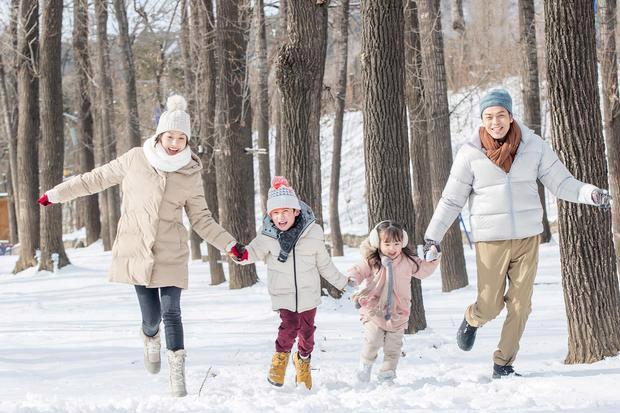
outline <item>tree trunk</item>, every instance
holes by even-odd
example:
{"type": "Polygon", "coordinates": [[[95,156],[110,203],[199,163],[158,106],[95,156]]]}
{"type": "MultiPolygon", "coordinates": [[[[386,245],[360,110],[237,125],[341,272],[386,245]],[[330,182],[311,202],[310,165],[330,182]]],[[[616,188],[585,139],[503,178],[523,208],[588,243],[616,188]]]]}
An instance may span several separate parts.
{"type": "MultiPolygon", "coordinates": [[[[320,140],[320,113],[326,50],[328,5],[329,1],[320,1],[304,0],[287,3],[287,37],[278,54],[276,62],[276,76],[281,98],[280,120],[281,124],[281,172],[289,181],[299,197],[309,205],[314,213],[318,224],[322,225],[321,179],[319,146],[320,140]]],[[[340,298],[341,292],[322,278],[321,285],[333,298],[340,298]]]]}
{"type": "MultiPolygon", "coordinates": [[[[598,92],[594,11],[590,2],[562,0],[548,0],[545,4],[545,30],[548,84],[554,147],[560,159],[579,180],[591,183],[602,188],[607,187],[607,171],[598,92]]],[[[590,363],[614,356],[620,351],[620,301],[617,272],[611,229],[611,213],[594,207],[558,201],[558,208],[562,280],[568,323],[568,352],[565,363],[590,363]]]]}
{"type": "MultiPolygon", "coordinates": [[[[452,163],[452,154],[446,76],[444,61],[440,6],[439,0],[418,0],[418,6],[420,27],[423,38],[422,56],[424,71],[424,92],[428,121],[427,125],[428,155],[430,166],[433,200],[434,206],[439,202],[444,187],[447,181],[452,163]]],[[[455,220],[443,239],[442,246],[443,255],[441,264],[442,284],[442,291],[448,292],[468,285],[468,280],[464,257],[462,236],[459,227],[459,221],[455,220]]]]}
{"type": "MultiPolygon", "coordinates": [[[[217,0],[217,35],[219,60],[217,115],[218,146],[220,150],[217,158],[218,182],[218,196],[221,207],[220,219],[223,225],[241,242],[248,242],[256,236],[254,213],[254,183],[252,155],[245,152],[244,148],[252,147],[250,99],[247,93],[246,58],[247,36],[249,29],[249,20],[246,16],[248,3],[244,1],[240,4],[226,0],[217,0]]],[[[240,266],[232,264],[229,268],[229,287],[235,289],[251,286],[258,281],[254,265],[240,266]]]]}
{"type": "Polygon", "coordinates": [[[17,175],[19,214],[18,232],[20,244],[20,255],[13,272],[16,273],[36,265],[35,249],[39,241],[39,206],[37,202],[39,185],[38,178],[39,103],[37,71],[39,43],[38,0],[22,0],[20,8],[20,17],[18,47],[18,110],[20,114],[18,122],[17,141],[17,175]]]}
{"type": "MultiPolygon", "coordinates": [[[[534,0],[518,0],[519,13],[520,43],[523,63],[521,76],[523,85],[522,92],[524,107],[524,122],[528,127],[532,128],[537,135],[542,136],[541,131],[541,115],[539,93],[539,84],[535,19],[535,11],[534,0]]],[[[538,189],[541,202],[543,209],[543,232],[541,235],[541,243],[548,243],[551,239],[551,233],[547,215],[544,186],[538,180],[538,189]]]]}
{"type": "Polygon", "coordinates": [[[125,83],[124,88],[125,93],[124,95],[127,114],[127,124],[126,139],[117,139],[117,150],[118,154],[122,154],[132,148],[141,145],[141,139],[137,99],[135,68],[133,59],[132,42],[129,35],[129,29],[126,6],[126,0],[114,0],[114,5],[116,17],[118,24],[118,37],[119,47],[122,53],[121,61],[125,83]]]}
{"type": "MultiPolygon", "coordinates": [[[[199,48],[200,54],[198,77],[201,92],[197,95],[200,117],[200,140],[202,148],[201,155],[203,166],[202,175],[206,200],[215,220],[219,222],[219,216],[214,152],[215,136],[216,77],[217,78],[215,55],[215,32],[212,0],[202,0],[199,7],[200,15],[200,37],[203,47],[199,48]]],[[[208,243],[208,256],[212,285],[217,285],[226,281],[221,260],[220,250],[208,243]]]]}
{"type": "MultiPolygon", "coordinates": [[[[92,76],[88,47],[88,0],[75,0],[74,5],[74,16],[73,49],[76,62],[76,72],[78,80],[77,96],[78,108],[78,121],[77,128],[79,143],[79,173],[84,173],[93,169],[95,165],[93,139],[93,119],[91,109],[90,84],[89,80],[92,76]]],[[[89,245],[99,239],[101,231],[100,212],[99,207],[98,194],[82,197],[79,201],[82,205],[86,230],[86,245],[89,245]]]]}
{"type": "MultiPolygon", "coordinates": [[[[41,141],[40,184],[44,190],[50,189],[62,182],[63,178],[64,156],[63,99],[62,86],[61,47],[61,37],[63,0],[46,0],[43,12],[40,60],[40,67],[45,70],[40,70],[40,120],[42,137],[41,141]]],[[[41,209],[41,252],[39,266],[39,270],[54,272],[53,254],[58,254],[58,268],[62,268],[70,263],[65,251],[62,238],[62,211],[60,205],[54,205],[41,209]]]]}
{"type": "Polygon", "coordinates": [[[8,143],[9,160],[7,168],[8,215],[9,219],[9,242],[14,245],[18,242],[17,229],[16,196],[16,192],[14,188],[14,177],[16,169],[16,160],[13,155],[16,155],[15,144],[14,140],[16,136],[16,126],[11,117],[11,106],[9,103],[9,94],[2,55],[0,53],[0,110],[2,113],[2,118],[4,127],[3,131],[6,135],[8,143]]]}
{"type": "MultiPolygon", "coordinates": [[[[10,19],[8,28],[8,32],[10,39],[11,48],[5,56],[7,57],[7,69],[9,73],[5,73],[6,77],[6,96],[11,99],[8,101],[18,102],[17,79],[17,75],[19,70],[18,41],[18,34],[17,30],[19,18],[19,10],[20,0],[11,0],[10,19]]],[[[18,119],[18,105],[13,104],[6,109],[9,116],[11,130],[8,136],[9,150],[9,164],[12,172],[11,176],[13,192],[13,202],[15,210],[15,214],[17,221],[19,216],[17,160],[17,141],[18,119]]],[[[18,231],[16,226],[15,231],[18,231]]]]}
{"type": "Polygon", "coordinates": [[[271,176],[270,171],[269,142],[269,109],[268,82],[267,49],[266,27],[263,0],[257,0],[255,5],[256,27],[256,40],[255,45],[258,77],[257,88],[257,100],[258,108],[256,108],[257,118],[258,147],[267,151],[266,154],[258,154],[259,186],[260,190],[261,210],[265,214],[268,191],[270,187],[271,176]]]}
{"type": "Polygon", "coordinates": [[[301,199],[310,205],[317,218],[317,222],[321,223],[321,184],[317,183],[316,174],[320,172],[320,160],[317,153],[319,140],[320,103],[325,61],[327,26],[327,1],[304,0],[288,3],[288,36],[286,42],[280,48],[276,63],[276,77],[281,96],[281,129],[282,173],[289,181],[301,199]]]}
{"type": "Polygon", "coordinates": [[[333,149],[330,184],[330,194],[329,211],[331,234],[332,256],[343,256],[343,243],[339,215],[339,189],[343,127],[347,79],[348,47],[349,0],[341,0],[341,8],[338,16],[337,29],[335,35],[337,66],[338,64],[338,82],[336,88],[335,111],[333,149]]]}
{"type": "Polygon", "coordinates": [[[424,232],[432,216],[433,211],[432,190],[430,168],[428,153],[426,109],[424,102],[424,95],[420,33],[417,5],[414,0],[407,0],[405,8],[405,49],[407,86],[406,93],[409,118],[410,154],[413,179],[413,203],[415,214],[415,227],[412,236],[415,245],[424,244],[424,232]]]}
{"type": "MultiPolygon", "coordinates": [[[[363,128],[364,143],[366,190],[368,198],[368,219],[370,228],[383,220],[390,219],[400,223],[409,233],[415,226],[411,190],[408,152],[402,148],[408,148],[405,96],[404,13],[403,0],[387,0],[380,2],[369,0],[361,0],[362,28],[362,88],[365,96],[362,105],[364,121],[363,128]]],[[[415,332],[426,328],[426,322],[420,283],[412,283],[412,314],[408,332],[415,332]]]]}
{"type": "MultiPolygon", "coordinates": [[[[109,49],[107,35],[107,23],[108,19],[107,0],[94,0],[97,22],[97,81],[100,92],[100,101],[101,127],[103,143],[103,151],[105,162],[109,162],[116,158],[117,148],[113,129],[114,121],[114,101],[111,77],[111,69],[109,57],[109,49]]],[[[116,236],[117,225],[120,215],[120,201],[119,190],[117,186],[113,186],[105,191],[107,203],[108,223],[109,227],[110,239],[113,240],[116,236]]]]}
{"type": "MultiPolygon", "coordinates": [[[[282,120],[281,116],[282,106],[282,98],[279,89],[276,88],[274,99],[276,100],[276,122],[275,151],[274,173],[278,176],[282,175],[282,150],[281,146],[282,136],[282,120]]],[[[287,6],[289,0],[280,0],[278,20],[279,25],[278,28],[278,42],[280,47],[286,42],[287,34],[287,21],[288,17],[287,6]]]]}
{"type": "Polygon", "coordinates": [[[598,4],[600,36],[599,59],[601,70],[603,89],[604,126],[608,167],[609,167],[609,190],[617,198],[612,204],[612,224],[615,248],[616,258],[620,257],[620,199],[618,199],[620,192],[620,145],[618,141],[620,137],[620,108],[618,88],[618,74],[616,44],[615,40],[616,30],[616,0],[599,0],[598,4]]]}
{"type": "MultiPolygon", "coordinates": [[[[197,62],[190,38],[196,36],[196,24],[198,11],[196,7],[192,7],[191,13],[188,13],[189,5],[187,0],[181,1],[181,49],[183,58],[184,80],[184,92],[188,105],[188,111],[191,115],[191,128],[194,139],[191,139],[187,142],[195,153],[198,146],[196,137],[200,136],[200,116],[197,110],[196,95],[197,92],[195,71],[197,62]]],[[[194,230],[190,228],[190,245],[191,259],[196,260],[201,259],[202,255],[200,246],[202,239],[194,230]]],[[[192,4],[198,3],[194,0],[192,4]]]]}

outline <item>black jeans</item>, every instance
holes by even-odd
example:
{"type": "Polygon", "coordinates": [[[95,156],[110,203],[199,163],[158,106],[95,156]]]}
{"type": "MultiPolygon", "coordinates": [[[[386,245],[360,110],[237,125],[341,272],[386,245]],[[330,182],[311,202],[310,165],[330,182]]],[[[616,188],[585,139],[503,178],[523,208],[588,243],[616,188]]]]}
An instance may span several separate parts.
{"type": "Polygon", "coordinates": [[[163,319],[165,328],[166,349],[174,351],[184,348],[183,329],[180,305],[181,288],[175,287],[148,288],[144,286],[135,285],[135,289],[137,294],[142,316],[142,328],[145,335],[149,336],[153,336],[157,334],[161,320],[163,319]]]}

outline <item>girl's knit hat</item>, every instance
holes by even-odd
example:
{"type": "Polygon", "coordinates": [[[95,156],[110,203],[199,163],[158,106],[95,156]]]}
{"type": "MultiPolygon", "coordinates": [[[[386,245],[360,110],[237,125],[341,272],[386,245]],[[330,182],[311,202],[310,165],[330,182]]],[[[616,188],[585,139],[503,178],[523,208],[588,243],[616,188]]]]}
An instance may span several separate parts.
{"type": "Polygon", "coordinates": [[[281,176],[276,176],[272,179],[271,186],[268,192],[267,207],[267,213],[270,214],[273,210],[283,208],[289,208],[301,210],[299,200],[293,188],[289,186],[287,179],[281,176]]]}
{"type": "Polygon", "coordinates": [[[156,136],[169,131],[176,131],[184,133],[189,141],[191,137],[191,127],[190,116],[186,111],[187,107],[187,103],[184,97],[179,95],[175,95],[168,97],[166,104],[167,110],[160,116],[155,135],[156,136]]]}

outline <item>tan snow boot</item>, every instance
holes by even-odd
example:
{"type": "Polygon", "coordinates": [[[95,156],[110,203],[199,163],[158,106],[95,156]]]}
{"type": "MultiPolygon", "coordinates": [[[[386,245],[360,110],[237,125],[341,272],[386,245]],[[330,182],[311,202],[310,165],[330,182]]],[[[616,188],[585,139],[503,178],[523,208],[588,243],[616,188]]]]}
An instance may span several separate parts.
{"type": "Polygon", "coordinates": [[[294,362],[296,373],[296,384],[303,383],[309,391],[312,387],[312,382],[310,361],[310,357],[304,360],[300,356],[297,351],[294,356],[294,362]]]}
{"type": "Polygon", "coordinates": [[[272,358],[272,363],[269,372],[268,381],[273,385],[280,387],[282,386],[284,382],[285,374],[289,359],[290,352],[276,352],[272,358]]]}

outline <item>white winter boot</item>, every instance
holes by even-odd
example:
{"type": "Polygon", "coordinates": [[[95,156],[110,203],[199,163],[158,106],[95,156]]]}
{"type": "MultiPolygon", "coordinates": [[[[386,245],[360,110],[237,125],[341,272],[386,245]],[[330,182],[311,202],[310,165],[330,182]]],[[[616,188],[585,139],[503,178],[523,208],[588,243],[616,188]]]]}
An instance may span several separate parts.
{"type": "Polygon", "coordinates": [[[187,395],[185,380],[185,363],[186,353],[184,349],[175,351],[167,350],[167,357],[170,373],[170,386],[172,395],[176,397],[183,397],[187,395]]]}
{"type": "Polygon", "coordinates": [[[387,370],[389,371],[382,371],[377,374],[377,378],[379,383],[390,385],[394,385],[394,380],[396,377],[395,371],[391,370],[387,370]]]}
{"type": "Polygon", "coordinates": [[[144,345],[144,364],[147,371],[152,374],[157,374],[160,370],[161,366],[161,362],[160,351],[161,347],[160,332],[158,331],[156,335],[152,337],[146,336],[141,328],[141,336],[143,337],[144,345]]]}
{"type": "Polygon", "coordinates": [[[372,364],[368,364],[368,363],[364,361],[360,361],[360,364],[357,373],[357,378],[360,383],[369,383],[370,381],[371,372],[372,368],[372,364]]]}

